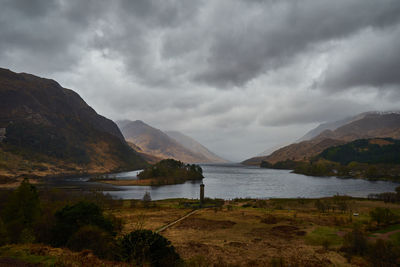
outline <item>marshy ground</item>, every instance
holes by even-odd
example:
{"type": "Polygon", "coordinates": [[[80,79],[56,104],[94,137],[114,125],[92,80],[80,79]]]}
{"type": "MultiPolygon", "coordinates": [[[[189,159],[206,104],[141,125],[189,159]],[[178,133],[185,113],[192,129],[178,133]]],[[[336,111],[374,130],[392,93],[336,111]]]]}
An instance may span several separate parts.
{"type": "MultiPolygon", "coordinates": [[[[368,231],[370,241],[378,238],[389,239],[400,244],[399,225],[377,227],[370,219],[370,211],[378,207],[387,208],[396,214],[400,214],[400,205],[372,200],[346,198],[340,199],[328,198],[320,200],[326,204],[331,202],[330,209],[323,212],[315,206],[316,200],[308,199],[283,199],[261,200],[241,199],[234,201],[226,201],[218,207],[205,208],[164,230],[160,233],[169,239],[183,258],[195,266],[207,266],[211,265],[228,266],[266,266],[270,265],[283,266],[289,265],[310,266],[346,266],[367,264],[362,257],[353,257],[349,262],[340,251],[344,236],[351,231],[354,224],[360,224],[368,231]]],[[[180,218],[192,210],[188,205],[196,201],[184,200],[165,200],[154,202],[147,208],[141,206],[139,202],[131,201],[124,201],[124,206],[113,213],[125,221],[123,232],[129,232],[139,227],[156,231],[163,226],[180,218]]]]}
{"type": "MultiPolygon", "coordinates": [[[[352,231],[354,223],[360,225],[371,243],[379,239],[390,241],[400,247],[400,225],[398,219],[388,224],[378,224],[371,219],[370,212],[378,208],[386,208],[396,215],[400,215],[400,205],[381,201],[343,197],[334,197],[321,199],[275,199],[267,200],[239,199],[230,201],[216,200],[209,200],[208,207],[203,208],[182,220],[161,231],[160,234],[168,238],[185,261],[185,266],[372,266],[366,257],[356,256],[347,257],[341,249],[346,234],[352,231]]],[[[145,202],[136,200],[119,200],[117,205],[107,211],[124,220],[121,235],[139,229],[148,229],[156,231],[188,214],[198,206],[198,200],[178,199],[145,202]]],[[[21,260],[45,266],[53,266],[60,262],[62,266],[78,266],[82,264],[88,266],[112,266],[116,263],[99,260],[88,252],[71,252],[66,249],[53,248],[39,245],[21,244],[23,245],[10,245],[0,248],[0,264],[15,261],[17,267],[21,260]]]]}

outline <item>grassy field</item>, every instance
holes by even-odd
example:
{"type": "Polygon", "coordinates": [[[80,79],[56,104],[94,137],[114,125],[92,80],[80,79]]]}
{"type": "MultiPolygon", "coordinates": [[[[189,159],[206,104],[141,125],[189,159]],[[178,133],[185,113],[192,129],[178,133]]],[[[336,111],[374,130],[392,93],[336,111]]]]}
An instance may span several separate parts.
{"type": "MultiPolygon", "coordinates": [[[[379,207],[389,208],[395,212],[400,212],[400,205],[362,199],[347,199],[348,208],[346,211],[332,210],[328,212],[321,212],[315,208],[315,200],[309,199],[290,199],[250,200],[243,199],[234,201],[225,201],[221,207],[214,207],[201,209],[196,213],[160,233],[170,240],[182,257],[192,266],[284,266],[297,264],[301,266],[357,266],[363,264],[363,260],[356,257],[349,263],[339,250],[345,234],[350,232],[354,223],[359,223],[367,228],[371,226],[369,215],[370,210],[379,207]],[[354,212],[358,212],[359,216],[353,216],[354,212]]],[[[188,205],[189,200],[174,200],[154,201],[151,207],[144,208],[137,202],[125,201],[123,207],[113,213],[124,220],[124,233],[140,228],[156,230],[162,226],[174,221],[188,213],[192,210],[188,205]]],[[[387,230],[398,229],[398,225],[387,230]]],[[[332,198],[324,200],[335,202],[332,198]]]]}
{"type": "MultiPolygon", "coordinates": [[[[230,201],[210,200],[200,209],[192,215],[164,230],[160,233],[171,241],[177,251],[185,261],[185,266],[370,266],[366,259],[355,256],[349,261],[340,249],[345,235],[351,231],[354,224],[359,224],[367,232],[369,240],[373,241],[380,237],[390,240],[399,247],[400,243],[400,224],[395,224],[379,228],[371,222],[370,211],[378,207],[387,208],[397,215],[400,211],[400,205],[373,200],[349,198],[338,199],[334,197],[321,199],[279,199],[263,200],[239,199],[230,201]],[[316,206],[317,201],[331,203],[329,209],[322,212],[316,206]],[[346,210],[335,208],[341,206],[341,201],[346,201],[346,210]]],[[[171,199],[145,203],[138,200],[123,200],[120,205],[106,211],[122,219],[123,225],[122,235],[138,229],[148,229],[156,231],[186,215],[198,207],[198,200],[171,199]]],[[[40,263],[46,266],[79,266],[83,264],[90,266],[114,266],[118,263],[99,260],[88,252],[72,252],[66,249],[53,248],[42,245],[23,244],[21,245],[8,245],[0,248],[0,266],[4,262],[18,266],[19,261],[35,264],[40,263]]]]}

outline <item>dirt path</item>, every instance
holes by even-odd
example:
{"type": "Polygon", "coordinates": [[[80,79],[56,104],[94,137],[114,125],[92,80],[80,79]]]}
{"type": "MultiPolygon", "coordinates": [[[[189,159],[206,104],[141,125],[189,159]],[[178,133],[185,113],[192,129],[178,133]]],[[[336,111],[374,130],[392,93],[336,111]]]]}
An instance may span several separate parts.
{"type": "Polygon", "coordinates": [[[159,233],[174,225],[179,222],[183,220],[192,215],[198,211],[200,210],[198,209],[192,211],[180,218],[162,227],[155,231],[157,233],[159,233]]]}
{"type": "Polygon", "coordinates": [[[370,239],[375,240],[380,239],[385,240],[389,240],[390,236],[396,233],[400,232],[400,230],[395,230],[393,231],[392,231],[384,233],[374,233],[373,236],[369,237],[370,239]]]}

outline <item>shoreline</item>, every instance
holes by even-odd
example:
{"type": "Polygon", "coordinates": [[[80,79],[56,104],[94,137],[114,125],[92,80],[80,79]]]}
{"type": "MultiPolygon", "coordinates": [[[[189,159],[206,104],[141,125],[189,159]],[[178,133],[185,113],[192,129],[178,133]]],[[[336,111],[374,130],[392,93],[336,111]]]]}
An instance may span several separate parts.
{"type": "Polygon", "coordinates": [[[12,189],[18,187],[25,178],[29,179],[30,183],[38,185],[46,183],[46,180],[60,179],[77,178],[88,178],[91,176],[109,175],[116,174],[123,172],[127,172],[139,170],[141,169],[135,169],[127,168],[125,169],[112,170],[111,172],[79,172],[63,173],[43,175],[43,176],[35,174],[24,173],[19,175],[13,176],[1,176],[5,180],[9,180],[0,183],[0,189],[12,189]]]}
{"type": "Polygon", "coordinates": [[[113,185],[118,186],[156,186],[173,185],[182,184],[188,181],[194,181],[192,180],[186,180],[182,182],[176,182],[173,180],[161,180],[153,178],[145,179],[118,179],[112,178],[108,179],[107,178],[103,179],[89,179],[88,182],[94,182],[113,185]]]}

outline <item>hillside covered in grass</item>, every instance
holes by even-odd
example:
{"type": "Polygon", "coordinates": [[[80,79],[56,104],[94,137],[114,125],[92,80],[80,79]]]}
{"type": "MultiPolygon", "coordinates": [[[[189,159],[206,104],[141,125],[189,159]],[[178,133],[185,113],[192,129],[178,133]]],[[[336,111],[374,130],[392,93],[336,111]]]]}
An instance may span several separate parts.
{"type": "Polygon", "coordinates": [[[10,178],[24,176],[45,176],[68,175],[83,173],[102,173],[120,170],[137,169],[145,167],[147,163],[128,146],[116,124],[112,121],[100,115],[85,102],[76,92],[62,87],[55,81],[24,73],[15,73],[6,69],[0,69],[0,176],[10,178]]]}
{"type": "Polygon", "coordinates": [[[309,160],[299,161],[288,160],[279,162],[272,164],[263,160],[260,166],[265,168],[284,169],[292,169],[296,173],[314,176],[328,176],[351,177],[363,178],[381,180],[389,180],[400,181],[400,140],[389,138],[375,138],[371,139],[359,139],[345,144],[332,147],[326,149],[318,155],[309,160]]]}

